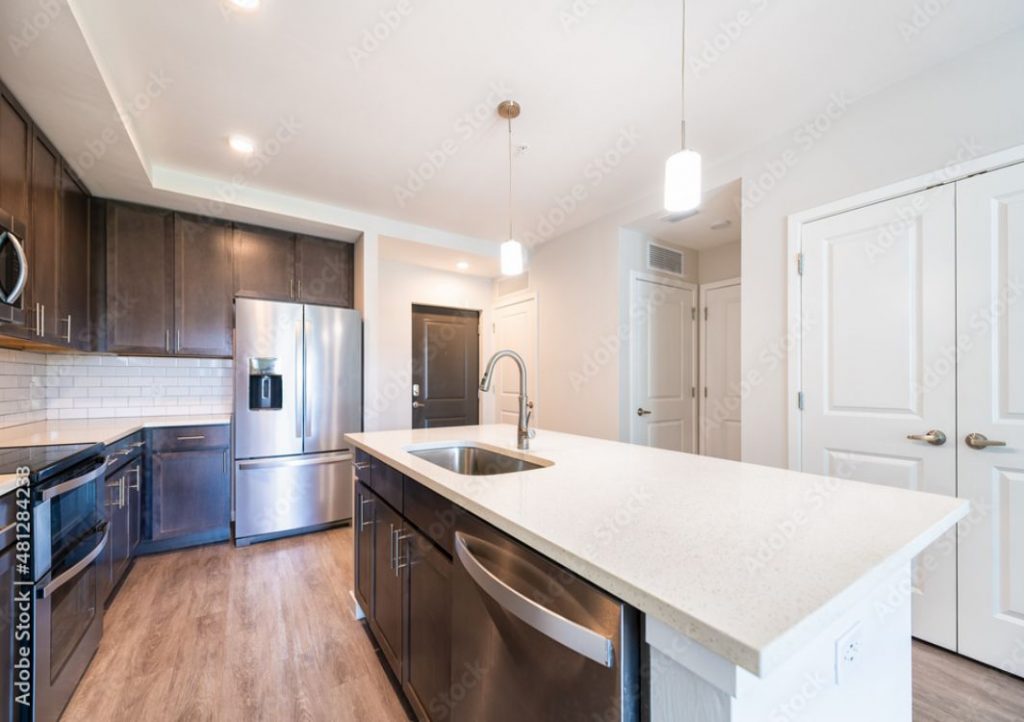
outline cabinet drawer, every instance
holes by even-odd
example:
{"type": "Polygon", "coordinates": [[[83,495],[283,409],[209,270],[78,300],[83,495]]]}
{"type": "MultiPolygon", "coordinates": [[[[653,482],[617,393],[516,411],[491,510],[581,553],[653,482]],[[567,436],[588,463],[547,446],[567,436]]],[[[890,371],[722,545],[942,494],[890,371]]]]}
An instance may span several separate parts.
{"type": "Polygon", "coordinates": [[[224,448],[230,446],[230,425],[225,425],[209,426],[173,427],[160,428],[151,430],[152,451],[156,452],[167,451],[186,451],[194,449],[224,448]]]}
{"type": "Polygon", "coordinates": [[[5,548],[16,540],[16,533],[15,524],[17,509],[17,491],[13,490],[0,498],[0,549],[5,548]]]}
{"type": "Polygon", "coordinates": [[[402,512],[403,475],[399,472],[374,457],[371,462],[371,488],[385,501],[400,513],[402,512]]]}
{"type": "Polygon", "coordinates": [[[372,458],[364,451],[357,449],[355,451],[353,466],[356,478],[368,486],[372,485],[371,468],[372,458]]]}
{"type": "Polygon", "coordinates": [[[453,548],[453,538],[456,514],[455,507],[450,501],[410,478],[404,476],[404,489],[403,500],[405,517],[423,533],[451,555],[453,548]]]}

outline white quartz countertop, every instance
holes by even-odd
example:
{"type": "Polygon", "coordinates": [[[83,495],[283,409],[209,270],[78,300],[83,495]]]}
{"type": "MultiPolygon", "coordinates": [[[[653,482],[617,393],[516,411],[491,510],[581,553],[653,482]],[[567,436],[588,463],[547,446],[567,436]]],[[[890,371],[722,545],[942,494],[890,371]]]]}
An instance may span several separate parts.
{"type": "Polygon", "coordinates": [[[18,447],[86,443],[100,443],[109,444],[142,429],[181,426],[204,426],[230,424],[231,414],[216,415],[170,416],[82,419],[41,421],[0,429],[0,447],[18,447]]]}
{"type": "Polygon", "coordinates": [[[365,432],[347,436],[355,445],[733,663],[763,678],[967,514],[969,503],[955,498],[822,477],[785,470],[541,430],[526,453],[554,463],[547,468],[495,476],[461,476],[410,454],[407,447],[472,441],[516,455],[513,425],[365,432]]]}

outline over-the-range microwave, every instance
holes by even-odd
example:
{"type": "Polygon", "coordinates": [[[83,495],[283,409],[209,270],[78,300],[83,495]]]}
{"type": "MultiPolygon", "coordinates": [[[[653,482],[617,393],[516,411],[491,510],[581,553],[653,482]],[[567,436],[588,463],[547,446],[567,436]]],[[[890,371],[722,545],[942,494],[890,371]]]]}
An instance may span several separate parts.
{"type": "Polygon", "coordinates": [[[28,263],[24,249],[26,230],[25,223],[5,210],[0,209],[0,322],[23,323],[25,319],[23,303],[23,294],[28,277],[28,263]]]}

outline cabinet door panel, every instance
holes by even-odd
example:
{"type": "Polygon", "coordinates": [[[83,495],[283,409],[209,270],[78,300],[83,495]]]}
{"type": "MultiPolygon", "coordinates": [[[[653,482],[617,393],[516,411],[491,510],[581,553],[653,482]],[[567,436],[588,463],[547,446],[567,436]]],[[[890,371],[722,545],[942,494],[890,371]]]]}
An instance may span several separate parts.
{"type": "Polygon", "coordinates": [[[14,105],[9,99],[0,95],[0,208],[26,224],[29,219],[29,167],[30,125],[28,120],[14,105]]]}
{"type": "Polygon", "coordinates": [[[406,582],[404,600],[406,651],[403,661],[403,688],[420,718],[435,722],[451,719],[451,708],[445,701],[450,699],[451,624],[451,560],[423,535],[414,532],[404,543],[401,552],[403,559],[408,558],[408,565],[403,570],[406,582]]]}
{"type": "Polygon", "coordinates": [[[27,242],[31,284],[25,289],[30,301],[28,318],[33,328],[38,328],[49,341],[57,338],[57,277],[59,222],[59,198],[58,194],[60,166],[59,158],[38,135],[33,139],[31,183],[31,222],[27,242]]]}
{"type": "Polygon", "coordinates": [[[299,299],[305,303],[352,307],[354,300],[353,286],[354,282],[354,244],[304,236],[297,236],[296,243],[298,291],[299,299]]]}
{"type": "Polygon", "coordinates": [[[163,210],[111,203],[107,211],[107,280],[106,319],[108,327],[108,350],[112,352],[155,354],[170,353],[170,332],[173,325],[173,213],[163,210]]]}
{"type": "Polygon", "coordinates": [[[372,614],[374,558],[374,536],[376,505],[379,503],[373,494],[362,484],[358,484],[356,489],[355,530],[355,558],[356,597],[364,612],[368,616],[372,614]]]}
{"type": "Polygon", "coordinates": [[[230,523],[230,490],[227,467],[227,449],[209,449],[196,451],[153,453],[152,458],[151,500],[152,528],[152,540],[162,540],[226,528],[230,523]]]}
{"type": "Polygon", "coordinates": [[[90,350],[92,342],[89,326],[89,207],[88,196],[64,167],[61,179],[61,214],[62,218],[59,251],[59,269],[57,330],[63,342],[82,350],[90,350]]]}
{"type": "Polygon", "coordinates": [[[294,301],[295,245],[294,236],[284,232],[247,227],[236,227],[234,231],[235,267],[235,291],[238,296],[270,300],[294,301]]]}
{"type": "Polygon", "coordinates": [[[403,629],[402,576],[395,571],[394,562],[395,555],[394,536],[401,533],[403,519],[385,503],[377,501],[376,506],[374,533],[375,540],[372,625],[385,656],[394,673],[401,679],[402,633],[403,629]]]}
{"type": "Polygon", "coordinates": [[[175,246],[175,316],[176,324],[174,344],[176,354],[230,357],[232,352],[232,292],[234,272],[230,228],[222,223],[178,215],[175,222],[176,233],[175,246]]]}

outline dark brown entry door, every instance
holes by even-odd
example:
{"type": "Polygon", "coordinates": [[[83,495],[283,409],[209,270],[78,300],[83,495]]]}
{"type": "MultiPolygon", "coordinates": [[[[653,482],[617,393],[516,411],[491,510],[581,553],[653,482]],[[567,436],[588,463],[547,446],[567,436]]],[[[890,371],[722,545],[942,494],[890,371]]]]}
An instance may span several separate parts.
{"type": "Polygon", "coordinates": [[[479,367],[479,312],[414,305],[412,337],[413,428],[424,428],[479,424],[478,399],[479,367]]]}

